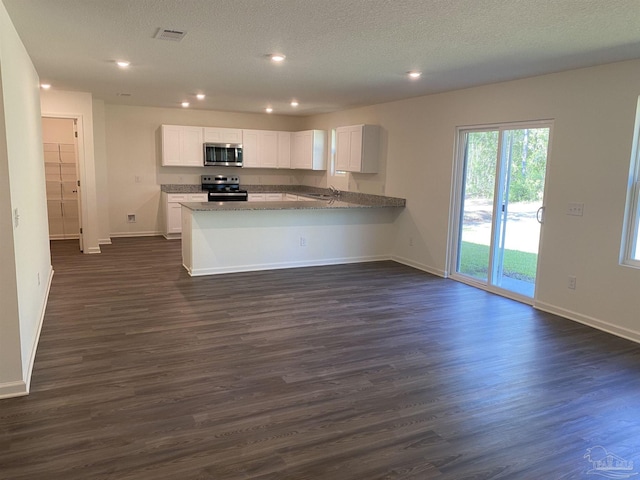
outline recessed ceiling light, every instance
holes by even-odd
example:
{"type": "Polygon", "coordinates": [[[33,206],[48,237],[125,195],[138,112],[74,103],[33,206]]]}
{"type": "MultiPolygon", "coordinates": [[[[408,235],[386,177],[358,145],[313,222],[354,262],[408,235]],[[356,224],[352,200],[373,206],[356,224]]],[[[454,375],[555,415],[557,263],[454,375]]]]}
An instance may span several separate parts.
{"type": "Polygon", "coordinates": [[[185,108],[189,107],[190,104],[188,104],[190,103],[185,101],[181,103],[182,107],[185,108]]]}
{"type": "Polygon", "coordinates": [[[49,84],[44,83],[40,85],[41,88],[45,90],[47,90],[51,88],[51,85],[49,84]]]}
{"type": "Polygon", "coordinates": [[[121,61],[116,61],[116,64],[121,68],[126,68],[130,66],[130,62],[129,61],[119,60],[121,61]]]}
{"type": "Polygon", "coordinates": [[[292,100],[290,104],[292,107],[296,107],[299,106],[299,102],[296,100],[292,100]]]}
{"type": "Polygon", "coordinates": [[[416,71],[410,71],[406,73],[410,78],[415,79],[420,78],[422,74],[422,72],[416,71]]]}
{"type": "Polygon", "coordinates": [[[273,108],[272,107],[268,107],[265,109],[266,113],[271,113],[273,112],[273,108]]]}
{"type": "Polygon", "coordinates": [[[196,96],[198,100],[204,100],[205,98],[205,94],[197,94],[196,96]]]}
{"type": "Polygon", "coordinates": [[[286,56],[282,54],[271,54],[269,55],[268,55],[271,60],[272,61],[278,63],[282,62],[285,60],[286,56]]]}

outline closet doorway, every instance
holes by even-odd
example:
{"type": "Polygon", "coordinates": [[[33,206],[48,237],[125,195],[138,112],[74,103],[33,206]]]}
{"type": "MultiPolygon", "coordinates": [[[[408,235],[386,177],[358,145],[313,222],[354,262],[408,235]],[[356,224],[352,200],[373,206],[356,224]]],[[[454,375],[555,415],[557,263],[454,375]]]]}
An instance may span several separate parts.
{"type": "Polygon", "coordinates": [[[78,154],[76,120],[71,118],[42,117],[42,124],[48,215],[50,240],[78,239],[81,252],[83,250],[80,208],[78,154]]]}

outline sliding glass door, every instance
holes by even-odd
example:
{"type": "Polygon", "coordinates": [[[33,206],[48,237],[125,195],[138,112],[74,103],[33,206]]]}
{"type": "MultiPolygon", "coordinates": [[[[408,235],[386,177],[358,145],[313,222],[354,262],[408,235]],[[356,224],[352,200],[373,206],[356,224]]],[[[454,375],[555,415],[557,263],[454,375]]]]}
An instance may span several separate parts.
{"type": "Polygon", "coordinates": [[[456,222],[453,277],[473,283],[512,292],[517,296],[533,298],[535,290],[538,251],[543,209],[543,200],[550,127],[547,123],[527,126],[461,130],[459,134],[458,163],[457,222],[456,222]]]}

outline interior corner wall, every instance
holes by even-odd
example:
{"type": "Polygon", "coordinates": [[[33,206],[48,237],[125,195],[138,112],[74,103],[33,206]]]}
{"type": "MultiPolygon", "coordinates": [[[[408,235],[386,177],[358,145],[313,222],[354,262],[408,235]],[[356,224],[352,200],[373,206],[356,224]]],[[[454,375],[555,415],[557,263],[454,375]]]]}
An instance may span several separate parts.
{"type": "Polygon", "coordinates": [[[101,244],[111,244],[109,221],[109,200],[108,177],[106,146],[105,105],[104,100],[94,99],[92,104],[93,118],[94,147],[96,184],[96,189],[98,220],[98,242],[101,244]]]}
{"type": "Polygon", "coordinates": [[[100,253],[99,236],[100,231],[98,209],[94,135],[93,105],[91,93],[82,92],[58,91],[52,90],[46,92],[42,92],[40,97],[42,116],[61,117],[76,117],[80,119],[78,127],[79,133],[78,144],[81,203],[82,207],[81,220],[82,221],[84,253],[100,253]]]}
{"type": "Polygon", "coordinates": [[[379,124],[383,130],[383,154],[386,158],[384,176],[353,174],[357,182],[384,181],[385,194],[407,198],[407,206],[398,219],[394,259],[442,276],[448,273],[448,240],[456,127],[536,120],[553,120],[545,200],[546,209],[540,251],[536,307],[640,342],[640,294],[640,269],[619,265],[619,258],[636,107],[639,93],[640,59],[568,71],[310,117],[304,127],[327,129],[363,123],[379,124]],[[567,216],[569,202],[584,202],[584,215],[580,217],[567,216]],[[567,289],[568,275],[577,276],[577,289],[567,289]]]}
{"type": "Polygon", "coordinates": [[[38,76],[1,0],[0,2],[0,54],[1,96],[0,169],[1,177],[0,208],[2,285],[2,314],[0,318],[0,397],[28,394],[30,378],[47,299],[52,272],[50,257],[40,110],[39,83],[38,76]]]}

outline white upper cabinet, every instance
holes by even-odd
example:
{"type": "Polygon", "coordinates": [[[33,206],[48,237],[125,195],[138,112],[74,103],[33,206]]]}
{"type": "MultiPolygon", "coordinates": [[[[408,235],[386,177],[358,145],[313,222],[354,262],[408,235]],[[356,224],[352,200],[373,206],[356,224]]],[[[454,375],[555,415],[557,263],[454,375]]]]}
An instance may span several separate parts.
{"type": "Polygon", "coordinates": [[[220,128],[204,127],[204,143],[232,143],[239,144],[243,142],[243,133],[242,129],[220,128]]]}
{"type": "Polygon", "coordinates": [[[356,125],[354,126],[337,127],[336,132],[336,169],[349,172],[370,173],[378,173],[379,145],[380,127],[376,125],[356,125]]]}
{"type": "Polygon", "coordinates": [[[243,130],[243,167],[248,168],[278,168],[278,131],[254,130],[243,130]]]}
{"type": "Polygon", "coordinates": [[[243,130],[243,135],[242,139],[243,149],[242,153],[243,157],[243,168],[259,168],[258,161],[258,130],[243,130]]]}
{"type": "Polygon", "coordinates": [[[278,144],[277,164],[278,168],[291,168],[291,132],[285,132],[281,131],[277,132],[278,138],[277,142],[278,144]]]}
{"type": "Polygon", "coordinates": [[[304,131],[292,133],[291,160],[291,168],[297,169],[322,170],[326,170],[326,132],[321,130],[304,131]]]}
{"type": "Polygon", "coordinates": [[[162,145],[162,166],[186,166],[203,167],[203,128],[199,127],[166,125],[161,125],[162,145]]]}

